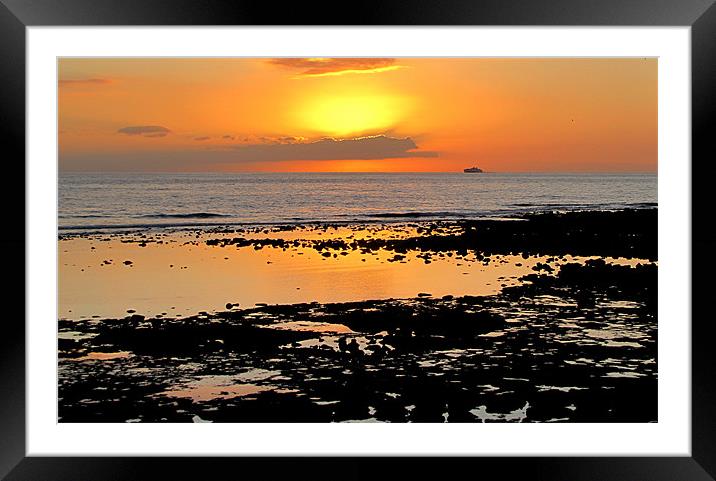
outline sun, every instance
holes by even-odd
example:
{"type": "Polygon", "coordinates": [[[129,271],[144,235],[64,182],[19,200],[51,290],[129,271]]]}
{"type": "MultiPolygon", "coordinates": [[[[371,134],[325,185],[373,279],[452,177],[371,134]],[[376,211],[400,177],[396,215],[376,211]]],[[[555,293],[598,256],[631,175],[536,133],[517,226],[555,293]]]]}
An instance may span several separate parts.
{"type": "Polygon", "coordinates": [[[300,121],[305,128],[328,135],[341,137],[353,135],[380,132],[392,128],[405,115],[405,102],[401,99],[389,96],[369,95],[359,96],[324,96],[309,100],[300,111],[300,121]]]}

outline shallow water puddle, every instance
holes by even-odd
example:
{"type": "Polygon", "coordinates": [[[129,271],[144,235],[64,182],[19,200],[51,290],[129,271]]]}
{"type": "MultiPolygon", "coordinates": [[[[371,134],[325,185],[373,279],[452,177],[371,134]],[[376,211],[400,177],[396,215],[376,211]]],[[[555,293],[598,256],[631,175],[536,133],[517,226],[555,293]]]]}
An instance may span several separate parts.
{"type": "Polygon", "coordinates": [[[527,419],[527,411],[530,406],[528,401],[523,407],[507,413],[491,413],[487,411],[487,407],[483,405],[477,407],[469,412],[484,423],[488,421],[504,421],[521,422],[527,419]]]}
{"type": "Polygon", "coordinates": [[[83,361],[94,360],[103,361],[128,358],[134,354],[126,351],[121,351],[119,352],[91,352],[81,357],[73,359],[71,360],[78,361],[83,361]]]}
{"type": "MultiPolygon", "coordinates": [[[[298,228],[290,231],[261,231],[241,236],[275,240],[282,238],[301,239],[299,245],[265,246],[207,245],[206,240],[237,237],[234,233],[227,234],[191,232],[162,233],[154,239],[132,235],[97,235],[59,239],[59,317],[68,319],[124,317],[134,313],[150,317],[183,317],[203,311],[212,312],[270,304],[290,304],[310,302],[347,302],[374,299],[456,296],[470,295],[479,296],[498,294],[504,287],[518,285],[520,277],[534,273],[538,263],[549,264],[556,270],[565,262],[585,262],[593,257],[575,258],[567,255],[561,258],[511,255],[493,255],[488,258],[476,257],[473,252],[462,256],[453,251],[434,253],[415,251],[403,253],[381,249],[367,251],[349,248],[317,248],[311,242],[321,238],[329,244],[359,238],[382,238],[414,236],[416,231],[413,227],[398,226],[378,229],[341,227],[337,229],[298,228]]],[[[539,301],[546,306],[565,307],[564,299],[545,296],[539,301]]],[[[636,265],[639,259],[607,259],[608,263],[636,265]]],[[[634,308],[628,303],[613,303],[612,308],[634,308]]]]}
{"type": "Polygon", "coordinates": [[[299,331],[333,334],[340,334],[351,333],[355,332],[348,327],[342,324],[337,324],[309,321],[287,321],[285,322],[279,322],[268,325],[266,327],[274,329],[284,330],[299,331]]]}
{"type": "Polygon", "coordinates": [[[291,304],[305,302],[343,302],[391,298],[412,298],[421,293],[435,297],[447,295],[490,295],[498,293],[503,287],[518,284],[517,278],[533,272],[532,267],[541,260],[535,257],[526,260],[519,256],[495,256],[486,264],[470,255],[460,258],[455,255],[433,255],[428,258],[416,251],[407,253],[402,261],[393,261],[396,252],[381,250],[365,253],[359,250],[329,250],[320,252],[314,248],[238,247],[206,246],[203,238],[215,238],[215,233],[192,238],[191,244],[177,232],[161,242],[123,242],[117,238],[72,238],[59,241],[59,314],[61,318],[122,317],[135,313],[148,316],[182,317],[203,311],[226,311],[226,304],[241,308],[262,304],[291,304]]]}
{"type": "MultiPolygon", "coordinates": [[[[225,399],[248,396],[275,389],[275,387],[266,385],[261,385],[250,383],[238,383],[237,380],[242,380],[240,376],[216,375],[202,376],[197,379],[159,393],[157,395],[162,396],[180,398],[189,398],[196,402],[210,401],[216,399],[225,399]]],[[[267,378],[261,375],[257,376],[252,379],[252,375],[244,375],[243,380],[260,380],[267,378]]]]}

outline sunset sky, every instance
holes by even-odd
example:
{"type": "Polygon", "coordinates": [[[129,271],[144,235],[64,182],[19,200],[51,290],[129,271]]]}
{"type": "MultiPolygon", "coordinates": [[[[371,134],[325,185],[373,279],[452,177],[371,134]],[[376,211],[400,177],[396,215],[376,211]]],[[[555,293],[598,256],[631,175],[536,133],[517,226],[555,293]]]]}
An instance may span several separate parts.
{"type": "Polygon", "coordinates": [[[657,167],[657,59],[494,59],[442,58],[112,59],[59,59],[59,168],[63,171],[456,171],[476,165],[490,172],[655,172],[657,167]]]}

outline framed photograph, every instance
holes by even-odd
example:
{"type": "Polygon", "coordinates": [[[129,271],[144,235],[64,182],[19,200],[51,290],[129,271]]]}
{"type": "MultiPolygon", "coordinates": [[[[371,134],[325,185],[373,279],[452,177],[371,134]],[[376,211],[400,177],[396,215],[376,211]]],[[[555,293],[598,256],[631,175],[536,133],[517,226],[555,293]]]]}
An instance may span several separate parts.
{"type": "Polygon", "coordinates": [[[144,2],[3,0],[0,10],[3,80],[0,102],[9,181],[6,188],[9,315],[2,341],[0,476],[10,479],[73,479],[196,478],[214,472],[321,478],[406,475],[438,476],[457,467],[502,476],[547,479],[716,479],[716,403],[707,265],[716,236],[710,221],[713,137],[709,124],[716,104],[716,10],[711,1],[677,1],[387,2],[359,4],[350,16],[320,2],[289,10],[247,2],[205,1],[144,2]]]}

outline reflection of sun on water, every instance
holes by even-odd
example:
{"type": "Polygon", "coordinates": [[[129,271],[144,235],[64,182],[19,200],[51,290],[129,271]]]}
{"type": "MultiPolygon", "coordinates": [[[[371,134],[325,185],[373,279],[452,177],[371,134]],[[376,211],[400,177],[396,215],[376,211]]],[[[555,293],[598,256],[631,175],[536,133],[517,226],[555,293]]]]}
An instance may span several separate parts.
{"type": "MultiPolygon", "coordinates": [[[[343,251],[327,250],[322,253],[310,247],[294,247],[286,249],[267,247],[263,249],[209,246],[192,234],[178,233],[161,238],[164,244],[149,243],[144,247],[118,240],[105,242],[95,238],[79,238],[60,241],[59,275],[60,317],[74,319],[96,315],[103,317],[126,317],[128,308],[142,315],[153,316],[160,314],[171,317],[192,315],[202,310],[224,310],[227,302],[239,304],[240,308],[250,308],[257,303],[290,304],[305,302],[345,302],[372,299],[415,297],[421,291],[438,297],[444,295],[489,295],[499,291],[502,283],[511,284],[514,276],[527,274],[537,259],[509,258],[510,262],[494,262],[487,266],[475,261],[436,256],[429,264],[410,251],[404,259],[389,261],[396,252],[380,250],[364,254],[360,249],[343,251]],[[198,244],[185,244],[188,236],[198,244]],[[125,265],[124,260],[132,260],[132,265],[125,265]],[[522,267],[514,267],[514,262],[520,262],[522,267]]],[[[314,237],[318,239],[341,238],[345,231],[318,233],[298,230],[274,235],[299,238],[314,237]]],[[[373,232],[373,237],[393,237],[387,231],[373,232]]],[[[356,239],[365,236],[366,232],[359,230],[352,233],[356,239]]],[[[400,237],[414,232],[408,228],[400,237]]]]}
{"type": "MultiPolygon", "coordinates": [[[[532,268],[539,262],[547,262],[544,258],[494,254],[486,265],[472,254],[459,256],[454,252],[432,254],[429,264],[416,250],[397,257],[396,252],[381,249],[367,252],[357,249],[317,250],[311,247],[265,248],[208,246],[203,240],[223,235],[215,232],[198,238],[195,233],[178,232],[161,237],[162,244],[152,241],[141,247],[135,242],[103,241],[103,236],[60,240],[59,245],[59,312],[60,318],[124,317],[135,312],[141,315],[173,317],[191,315],[201,311],[222,311],[229,302],[244,310],[260,303],[289,304],[309,302],[349,302],[369,299],[410,298],[427,292],[434,297],[497,294],[503,287],[516,284],[519,277],[536,272],[532,268]]],[[[409,238],[417,233],[413,227],[394,227],[390,229],[358,229],[312,230],[306,228],[267,234],[262,232],[246,233],[246,237],[325,240],[372,238],[409,238]]],[[[318,324],[291,325],[292,330],[342,331],[345,326],[318,324]]],[[[560,262],[583,262],[587,258],[567,258],[560,262]]],[[[633,260],[607,260],[622,264],[640,261],[633,260]]],[[[233,238],[237,233],[229,232],[224,237],[233,238]]]]}

